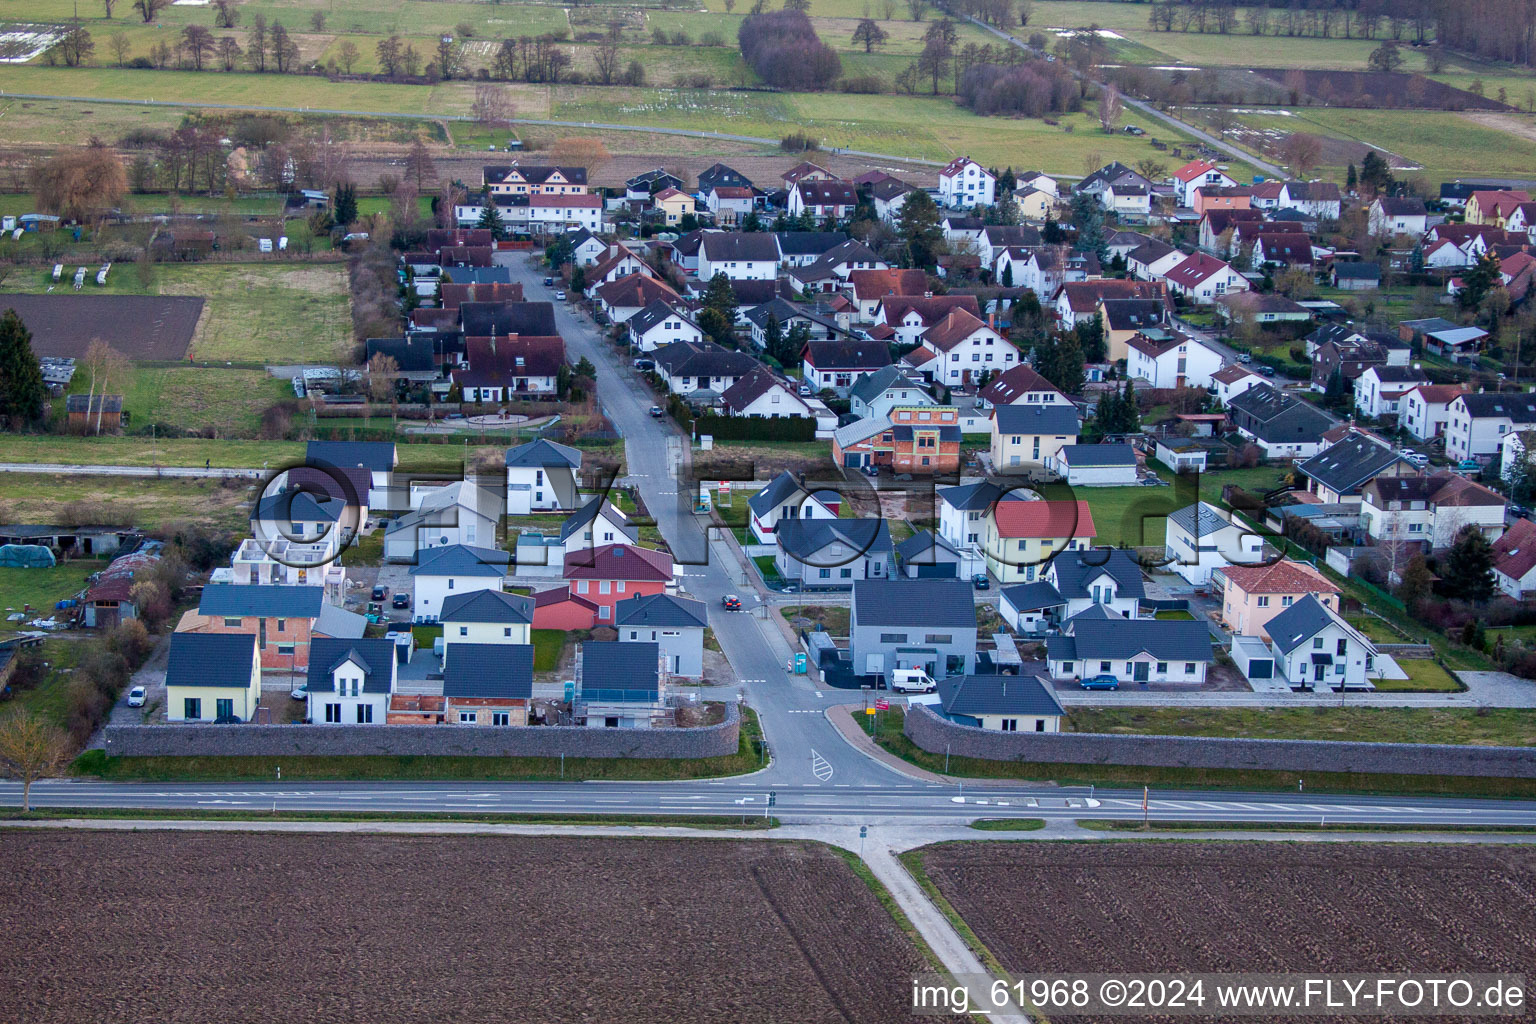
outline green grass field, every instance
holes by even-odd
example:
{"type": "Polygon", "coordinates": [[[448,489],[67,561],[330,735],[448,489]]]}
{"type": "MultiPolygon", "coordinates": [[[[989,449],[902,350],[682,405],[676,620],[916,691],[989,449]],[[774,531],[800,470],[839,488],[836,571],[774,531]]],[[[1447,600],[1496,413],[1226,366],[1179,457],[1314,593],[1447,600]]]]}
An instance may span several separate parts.
{"type": "MultiPolygon", "coordinates": [[[[0,568],[0,608],[5,615],[23,611],[29,605],[35,610],[51,613],[56,602],[72,596],[84,587],[88,576],[106,567],[107,559],[82,559],[63,562],[49,568],[0,568]]],[[[14,623],[0,619],[0,630],[11,631],[25,627],[25,623],[14,623]]]]}
{"type": "MultiPolygon", "coordinates": [[[[248,501],[254,496],[244,481],[226,486],[219,481],[173,478],[165,479],[19,473],[0,477],[0,520],[13,523],[54,522],[62,510],[78,503],[79,514],[73,514],[72,519],[104,520],[103,525],[122,525],[153,529],[178,521],[189,521],[232,529],[249,529],[248,501]]],[[[31,570],[2,570],[6,572],[27,572],[31,570]]]]}
{"type": "Polygon", "coordinates": [[[1536,712],[1524,709],[1454,709],[1357,708],[1345,707],[1234,709],[1120,708],[1078,708],[1071,711],[1066,726],[1073,732],[1321,740],[1365,740],[1390,743],[1429,743],[1536,746],[1536,712]]]}
{"type": "Polygon", "coordinates": [[[1460,692],[1465,689],[1448,671],[1432,660],[1401,658],[1396,662],[1410,677],[1405,680],[1378,679],[1373,681],[1379,692],[1434,692],[1443,693],[1460,692]]]}

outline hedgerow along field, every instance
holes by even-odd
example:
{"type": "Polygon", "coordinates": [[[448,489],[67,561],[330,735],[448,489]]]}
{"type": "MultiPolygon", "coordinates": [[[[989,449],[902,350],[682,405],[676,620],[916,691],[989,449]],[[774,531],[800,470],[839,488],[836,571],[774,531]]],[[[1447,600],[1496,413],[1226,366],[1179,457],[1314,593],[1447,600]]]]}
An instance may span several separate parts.
{"type": "Polygon", "coordinates": [[[909,1021],[910,978],[927,963],[871,890],[830,848],[810,843],[465,836],[454,837],[165,832],[26,831],[6,835],[9,869],[0,885],[0,926],[8,940],[0,981],[8,1016],[33,1022],[132,1019],[191,1024],[341,1019],[377,1022],[674,1022],[858,1024],[909,1021]]]}
{"type": "Polygon", "coordinates": [[[942,843],[903,856],[921,869],[1005,970],[1017,973],[1222,972],[1398,973],[1443,971],[1529,974],[1536,941],[1536,848],[1509,846],[1448,846],[1342,843],[1321,845],[1223,842],[1007,843],[942,843]],[[1048,913],[1019,913],[1024,905],[1050,909],[1048,913]]]}

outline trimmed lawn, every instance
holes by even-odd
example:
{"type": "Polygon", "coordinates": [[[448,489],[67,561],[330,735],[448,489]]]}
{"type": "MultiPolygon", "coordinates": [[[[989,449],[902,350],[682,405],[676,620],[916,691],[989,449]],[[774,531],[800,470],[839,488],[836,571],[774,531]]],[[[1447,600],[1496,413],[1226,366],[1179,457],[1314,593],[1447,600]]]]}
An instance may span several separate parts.
{"type": "Polygon", "coordinates": [[[1406,680],[1393,680],[1379,679],[1374,681],[1377,690],[1383,692],[1462,692],[1465,688],[1444,668],[1431,659],[1405,659],[1400,659],[1396,662],[1410,677],[1406,680]]]}
{"type": "Polygon", "coordinates": [[[1536,746],[1536,711],[1524,709],[1475,709],[1355,708],[1343,707],[1207,709],[1156,708],[1077,708],[1070,712],[1066,727],[1073,732],[1321,740],[1367,740],[1372,742],[1536,746]]]}
{"type": "Polygon", "coordinates": [[[1094,545],[1118,547],[1162,546],[1166,525],[1166,516],[1190,502],[1181,499],[1176,487],[1150,487],[1136,486],[1071,488],[1064,484],[1048,484],[1035,488],[1047,499],[1074,499],[1087,501],[1096,533],[1094,545]]]}
{"type": "Polygon", "coordinates": [[[1188,611],[1174,610],[1164,610],[1156,613],[1155,618],[1160,620],[1183,621],[1195,621],[1195,616],[1188,611]]]}
{"type": "Polygon", "coordinates": [[[564,630],[537,629],[531,631],[531,638],[534,649],[534,663],[533,668],[536,673],[551,672],[556,670],[568,636],[564,630]]]}
{"type": "Polygon", "coordinates": [[[759,569],[765,581],[769,583],[777,582],[780,578],[773,555],[759,555],[752,559],[759,569]]]}
{"type": "MultiPolygon", "coordinates": [[[[84,559],[62,562],[50,568],[0,568],[0,609],[6,615],[21,611],[29,604],[34,610],[34,616],[39,613],[51,613],[57,601],[72,597],[84,588],[87,576],[105,568],[109,561],[105,559],[84,559]]],[[[0,629],[8,631],[25,628],[25,623],[16,623],[0,620],[0,629]]]]}
{"type": "Polygon", "coordinates": [[[1354,615],[1346,617],[1348,622],[1373,642],[1384,643],[1402,643],[1413,642],[1406,639],[1381,619],[1371,615],[1354,615]]]}
{"type": "MultiPolygon", "coordinates": [[[[0,434],[0,462],[75,465],[173,466],[194,467],[209,461],[221,468],[273,468],[302,461],[306,448],[305,442],[183,438],[163,439],[135,436],[76,437],[70,436],[0,434]]],[[[457,473],[477,457],[481,449],[450,442],[438,444],[426,443],[397,443],[400,472],[457,473]]],[[[580,446],[585,451],[608,453],[612,446],[580,446]]],[[[498,460],[503,449],[488,449],[498,460]]]]}
{"type": "MultiPolygon", "coordinates": [[[[192,430],[211,428],[220,436],[254,436],[259,434],[263,412],[274,405],[294,397],[289,380],[276,378],[264,371],[215,367],[136,368],[130,383],[123,389],[125,410],[132,415],[131,426],[137,430],[150,423],[161,423],[192,430]]],[[[71,392],[89,392],[89,376],[79,373],[71,383],[71,392]]]]}

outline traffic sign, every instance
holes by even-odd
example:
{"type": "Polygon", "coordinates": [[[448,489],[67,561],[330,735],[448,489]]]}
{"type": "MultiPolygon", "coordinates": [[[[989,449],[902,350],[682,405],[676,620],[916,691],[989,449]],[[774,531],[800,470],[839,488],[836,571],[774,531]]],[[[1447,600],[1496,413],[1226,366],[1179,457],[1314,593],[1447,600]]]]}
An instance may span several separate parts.
{"type": "Polygon", "coordinates": [[[865,709],[865,715],[872,715],[876,714],[876,708],[870,707],[865,709]]]}
{"type": "Polygon", "coordinates": [[[876,701],[875,708],[878,710],[888,710],[890,706],[887,699],[882,698],[876,701]]]}

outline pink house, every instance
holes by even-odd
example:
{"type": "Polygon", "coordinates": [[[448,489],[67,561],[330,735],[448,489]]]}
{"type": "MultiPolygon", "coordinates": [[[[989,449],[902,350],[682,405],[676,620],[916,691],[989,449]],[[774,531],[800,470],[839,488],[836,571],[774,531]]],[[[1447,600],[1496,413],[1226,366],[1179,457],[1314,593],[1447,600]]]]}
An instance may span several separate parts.
{"type": "Polygon", "coordinates": [[[1267,640],[1269,636],[1265,627],[1272,618],[1309,594],[1334,611],[1339,612],[1339,589],[1323,575],[1309,566],[1288,559],[1270,565],[1256,566],[1229,565],[1213,570],[1211,583],[1221,591],[1221,618],[1237,635],[1254,636],[1267,640]]]}
{"type": "Polygon", "coordinates": [[[614,622],[614,605],[619,601],[639,595],[644,596],[664,593],[674,578],[673,561],[668,553],[626,544],[610,544],[591,549],[581,549],[565,555],[563,576],[568,581],[570,594],[596,605],[598,625],[614,622]]]}

